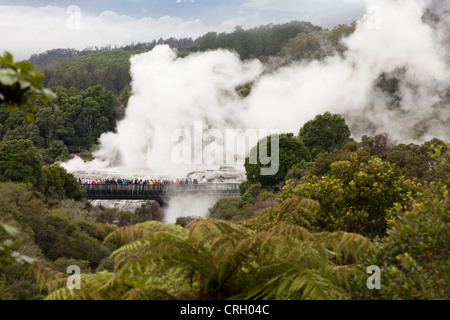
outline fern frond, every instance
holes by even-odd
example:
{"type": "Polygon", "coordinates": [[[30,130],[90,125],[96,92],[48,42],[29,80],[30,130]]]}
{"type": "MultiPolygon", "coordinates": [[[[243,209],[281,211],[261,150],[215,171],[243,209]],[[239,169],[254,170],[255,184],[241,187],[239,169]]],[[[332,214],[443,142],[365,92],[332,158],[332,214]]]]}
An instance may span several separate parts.
{"type": "Polygon", "coordinates": [[[350,264],[354,263],[358,261],[364,257],[366,253],[374,247],[373,243],[368,239],[361,235],[353,233],[349,233],[341,231],[336,232],[326,232],[314,234],[317,241],[328,248],[335,253],[336,257],[338,263],[350,264]]]}
{"type": "Polygon", "coordinates": [[[187,237],[188,233],[186,229],[178,225],[166,224],[160,222],[154,221],[149,221],[142,223],[117,229],[108,235],[104,240],[104,242],[113,242],[119,245],[124,245],[129,243],[134,242],[142,238],[158,232],[165,232],[174,234],[178,235],[182,237],[187,237]]]}
{"type": "Polygon", "coordinates": [[[190,232],[188,237],[198,245],[205,245],[206,243],[211,244],[216,240],[223,237],[229,237],[237,240],[246,238],[251,234],[250,230],[239,225],[228,221],[211,218],[199,218],[192,221],[189,225],[190,232]]]}
{"type": "Polygon", "coordinates": [[[51,291],[56,290],[66,285],[67,279],[70,275],[52,269],[41,263],[38,263],[30,269],[33,272],[36,279],[38,289],[41,291],[44,289],[51,291]]]}

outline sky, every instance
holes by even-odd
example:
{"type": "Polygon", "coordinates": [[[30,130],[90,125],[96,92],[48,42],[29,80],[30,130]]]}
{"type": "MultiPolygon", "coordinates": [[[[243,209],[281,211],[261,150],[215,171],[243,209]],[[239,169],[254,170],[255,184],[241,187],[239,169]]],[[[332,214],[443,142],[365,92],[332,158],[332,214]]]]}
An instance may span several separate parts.
{"type": "MultiPolygon", "coordinates": [[[[348,24],[362,16],[367,8],[367,3],[376,2],[371,0],[119,0],[69,0],[53,1],[31,0],[0,0],[0,52],[8,50],[18,59],[27,59],[32,54],[56,48],[72,48],[81,50],[87,47],[111,45],[123,46],[135,42],[149,42],[162,38],[199,37],[209,31],[230,32],[238,25],[248,28],[270,23],[281,23],[293,20],[305,20],[329,29],[339,24],[348,24]]],[[[446,6],[450,7],[446,0],[434,0],[434,7],[446,6]]]]}

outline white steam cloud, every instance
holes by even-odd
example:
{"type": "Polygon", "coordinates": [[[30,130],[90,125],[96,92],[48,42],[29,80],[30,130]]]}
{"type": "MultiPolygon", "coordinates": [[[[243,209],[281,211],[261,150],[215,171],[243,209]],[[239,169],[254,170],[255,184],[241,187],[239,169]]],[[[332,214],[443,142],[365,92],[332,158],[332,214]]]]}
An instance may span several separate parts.
{"type": "Polygon", "coordinates": [[[175,197],[169,200],[168,206],[164,208],[164,223],[171,224],[175,223],[177,218],[182,217],[191,217],[195,218],[200,217],[207,217],[209,214],[209,208],[213,206],[217,199],[213,197],[207,196],[191,195],[189,196],[179,197],[175,197]]]}

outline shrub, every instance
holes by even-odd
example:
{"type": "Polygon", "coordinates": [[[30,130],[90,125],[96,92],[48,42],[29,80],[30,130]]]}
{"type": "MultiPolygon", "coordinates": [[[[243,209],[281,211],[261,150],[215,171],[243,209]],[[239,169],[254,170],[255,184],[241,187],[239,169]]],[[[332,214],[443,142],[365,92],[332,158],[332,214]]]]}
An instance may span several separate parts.
{"type": "Polygon", "coordinates": [[[89,266],[89,261],[75,259],[69,258],[64,258],[64,257],[58,259],[54,261],[52,265],[54,269],[58,271],[63,273],[67,273],[67,271],[68,267],[74,265],[79,267],[80,268],[82,273],[90,273],[91,271],[90,267],[89,266]]]}
{"type": "Polygon", "coordinates": [[[354,298],[363,299],[404,299],[408,300],[415,299],[443,299],[448,300],[450,296],[450,261],[447,256],[450,248],[450,152],[441,162],[437,172],[441,172],[441,181],[432,186],[429,193],[413,205],[411,209],[405,210],[402,206],[397,206],[398,217],[393,220],[386,237],[375,242],[375,248],[365,260],[361,268],[371,265],[378,265],[381,269],[381,290],[369,290],[364,287],[365,282],[360,279],[356,279],[353,294],[354,298]]]}
{"type": "Polygon", "coordinates": [[[222,198],[217,201],[212,208],[209,209],[210,217],[218,219],[227,220],[233,220],[233,218],[238,217],[243,215],[242,202],[241,198],[222,198]]]}
{"type": "Polygon", "coordinates": [[[132,217],[132,223],[139,223],[147,221],[162,221],[163,219],[163,215],[162,211],[158,202],[154,201],[147,201],[139,207],[135,209],[134,213],[132,217]]]}
{"type": "Polygon", "coordinates": [[[325,231],[335,231],[339,230],[357,233],[373,238],[377,236],[384,236],[387,228],[387,220],[391,218],[392,212],[396,203],[400,203],[403,206],[410,206],[414,197],[422,190],[421,185],[406,179],[401,175],[397,167],[378,158],[374,158],[367,163],[359,163],[358,158],[355,154],[347,161],[341,161],[333,163],[329,174],[320,178],[313,176],[306,177],[305,181],[294,187],[288,184],[284,189],[283,198],[291,197],[297,195],[319,201],[320,209],[317,214],[315,226],[325,231]]]}

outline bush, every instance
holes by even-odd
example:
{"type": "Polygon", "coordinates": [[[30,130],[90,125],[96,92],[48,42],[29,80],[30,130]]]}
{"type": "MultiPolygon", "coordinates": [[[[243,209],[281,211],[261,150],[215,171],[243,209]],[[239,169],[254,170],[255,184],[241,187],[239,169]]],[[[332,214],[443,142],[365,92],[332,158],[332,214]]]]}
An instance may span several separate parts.
{"type": "Polygon", "coordinates": [[[67,271],[68,267],[73,265],[78,266],[81,270],[82,273],[91,273],[91,270],[89,266],[89,262],[84,260],[80,260],[68,258],[60,258],[56,260],[55,260],[52,265],[54,269],[58,271],[63,273],[67,273],[67,271]]]}
{"type": "Polygon", "coordinates": [[[222,198],[217,201],[212,208],[209,209],[211,219],[212,218],[227,220],[232,220],[243,215],[242,202],[241,198],[222,198]]]}
{"type": "Polygon", "coordinates": [[[105,257],[100,263],[95,272],[100,272],[105,271],[112,272],[114,271],[115,261],[114,257],[105,257]]]}
{"type": "Polygon", "coordinates": [[[60,213],[51,212],[43,217],[42,223],[33,225],[33,229],[36,235],[36,243],[42,250],[45,256],[54,261],[60,258],[70,258],[89,261],[91,269],[96,268],[102,259],[110,254],[111,249],[102,244],[102,236],[106,236],[107,229],[102,230],[91,223],[86,221],[78,222],[70,221],[68,217],[60,213]],[[100,240],[92,236],[93,235],[101,239],[100,240]]]}
{"type": "Polygon", "coordinates": [[[86,191],[84,189],[80,189],[76,180],[74,176],[66,171],[65,169],[58,165],[53,165],[48,167],[44,167],[43,169],[46,179],[45,189],[44,192],[47,197],[55,198],[60,200],[66,197],[78,201],[80,201],[84,199],[86,195],[86,191]]]}
{"type": "Polygon", "coordinates": [[[41,300],[45,297],[46,293],[45,291],[40,291],[38,288],[36,279],[30,271],[30,267],[19,264],[15,264],[8,267],[0,267],[0,300],[4,299],[17,300],[41,300]]]}
{"type": "Polygon", "coordinates": [[[363,269],[370,265],[378,265],[381,269],[381,290],[369,290],[364,286],[365,282],[359,278],[355,280],[353,296],[358,299],[401,299],[405,300],[418,299],[428,299],[432,300],[441,299],[449,300],[450,296],[450,262],[448,255],[450,248],[450,153],[449,152],[437,171],[442,170],[441,181],[432,186],[430,193],[417,201],[410,210],[405,210],[401,206],[397,206],[398,217],[392,222],[386,237],[375,242],[375,248],[361,267],[363,269]]]}
{"type": "Polygon", "coordinates": [[[355,154],[349,161],[340,161],[332,164],[330,174],[320,178],[313,176],[309,176],[301,183],[294,187],[288,184],[285,188],[282,198],[286,198],[299,195],[306,198],[317,200],[320,204],[320,209],[317,214],[315,226],[324,231],[335,231],[339,230],[356,233],[372,238],[385,235],[387,227],[387,222],[391,217],[395,204],[399,203],[403,206],[411,205],[413,197],[421,191],[421,185],[406,179],[401,175],[397,167],[378,158],[374,158],[367,163],[359,163],[358,158],[355,154]]]}
{"type": "Polygon", "coordinates": [[[162,221],[163,219],[163,215],[162,211],[158,202],[154,201],[147,201],[139,207],[135,209],[134,213],[132,217],[132,221],[131,221],[133,224],[148,221],[162,221]]]}
{"type": "Polygon", "coordinates": [[[196,219],[196,217],[190,216],[186,217],[178,217],[176,220],[175,224],[185,228],[191,222],[196,219]]]}
{"type": "Polygon", "coordinates": [[[262,193],[264,190],[261,183],[255,183],[257,184],[252,184],[248,186],[248,187],[243,195],[241,195],[242,206],[254,204],[256,201],[256,199],[260,193],[262,193]]]}

